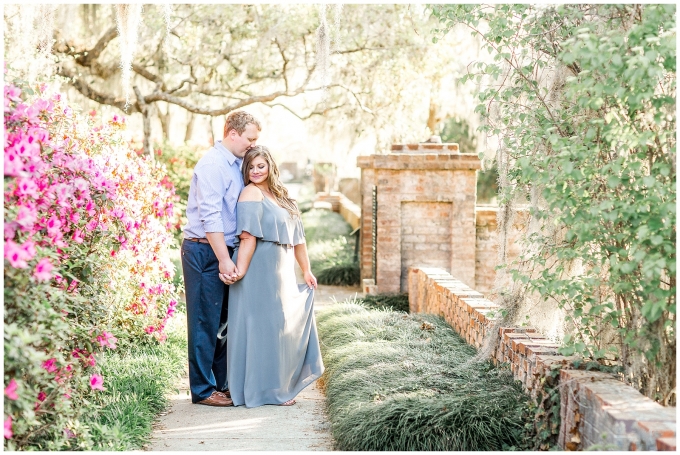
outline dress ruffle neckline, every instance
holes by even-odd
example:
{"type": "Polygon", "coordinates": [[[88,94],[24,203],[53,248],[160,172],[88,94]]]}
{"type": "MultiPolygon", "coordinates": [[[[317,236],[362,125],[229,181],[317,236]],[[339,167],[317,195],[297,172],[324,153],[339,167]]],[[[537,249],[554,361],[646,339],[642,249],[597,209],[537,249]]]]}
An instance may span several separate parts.
{"type": "Polygon", "coordinates": [[[264,241],[268,241],[283,245],[296,245],[305,243],[304,229],[300,217],[293,219],[287,211],[266,197],[261,201],[242,201],[237,203],[237,219],[236,244],[239,243],[239,235],[244,231],[264,241]],[[268,201],[270,207],[265,207],[268,201]]]}

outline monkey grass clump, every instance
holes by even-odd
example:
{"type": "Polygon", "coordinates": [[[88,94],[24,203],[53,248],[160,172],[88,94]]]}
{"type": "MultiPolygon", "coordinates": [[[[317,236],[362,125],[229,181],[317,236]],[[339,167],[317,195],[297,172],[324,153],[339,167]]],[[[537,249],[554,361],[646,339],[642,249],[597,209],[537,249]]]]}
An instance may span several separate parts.
{"type": "Polygon", "coordinates": [[[475,350],[464,342],[442,319],[432,316],[406,314],[389,310],[371,310],[355,302],[345,302],[319,312],[317,319],[326,370],[321,380],[327,397],[333,437],[339,450],[421,451],[500,450],[523,449],[522,442],[531,438],[526,432],[528,398],[507,370],[494,368],[489,362],[475,361],[475,350]]]}

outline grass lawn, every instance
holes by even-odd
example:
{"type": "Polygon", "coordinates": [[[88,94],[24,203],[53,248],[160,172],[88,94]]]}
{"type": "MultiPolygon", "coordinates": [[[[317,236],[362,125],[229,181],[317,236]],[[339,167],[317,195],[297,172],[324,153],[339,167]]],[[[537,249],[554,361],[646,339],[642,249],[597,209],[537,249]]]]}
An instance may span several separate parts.
{"type": "Polygon", "coordinates": [[[526,434],[529,398],[507,370],[494,368],[490,362],[475,361],[476,350],[468,345],[440,318],[424,315],[411,315],[387,309],[370,309],[359,302],[347,301],[320,311],[317,320],[326,371],[321,381],[327,397],[332,432],[339,450],[405,451],[410,450],[452,451],[467,450],[526,450],[522,443],[531,436],[526,434]]]}
{"type": "Polygon", "coordinates": [[[178,314],[172,320],[172,327],[168,329],[168,339],[162,344],[123,347],[107,352],[99,361],[98,368],[105,380],[105,391],[99,395],[103,409],[101,413],[94,417],[99,425],[107,426],[116,435],[114,442],[107,442],[99,449],[108,450],[139,450],[149,439],[152,432],[152,424],[157,415],[169,405],[167,394],[172,391],[178,378],[182,377],[186,369],[187,353],[186,330],[183,314],[178,314]]]}

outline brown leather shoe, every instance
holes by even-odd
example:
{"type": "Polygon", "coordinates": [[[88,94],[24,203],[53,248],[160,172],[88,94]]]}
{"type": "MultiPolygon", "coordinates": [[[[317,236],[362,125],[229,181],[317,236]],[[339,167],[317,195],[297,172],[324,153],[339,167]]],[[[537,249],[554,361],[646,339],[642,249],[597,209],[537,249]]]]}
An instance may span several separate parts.
{"type": "Polygon", "coordinates": [[[231,398],[231,395],[229,389],[227,389],[223,391],[218,391],[223,394],[228,398],[231,398]]]}
{"type": "Polygon", "coordinates": [[[233,401],[229,398],[228,398],[222,393],[213,390],[211,396],[201,401],[196,403],[197,404],[212,406],[224,407],[233,406],[233,401]]]}

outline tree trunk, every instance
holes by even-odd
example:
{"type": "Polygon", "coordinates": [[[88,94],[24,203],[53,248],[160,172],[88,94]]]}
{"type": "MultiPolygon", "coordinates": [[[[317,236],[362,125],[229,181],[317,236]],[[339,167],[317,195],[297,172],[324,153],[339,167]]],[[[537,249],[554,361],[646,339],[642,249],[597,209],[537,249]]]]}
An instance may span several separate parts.
{"type": "Polygon", "coordinates": [[[143,117],[143,123],[144,137],[143,144],[144,152],[147,153],[152,160],[154,159],[153,151],[150,144],[151,127],[149,107],[146,103],[137,86],[134,86],[133,89],[136,95],[137,99],[137,103],[140,111],[143,117]]]}
{"type": "Polygon", "coordinates": [[[154,106],[159,119],[161,124],[162,132],[164,140],[169,140],[169,132],[170,114],[170,110],[168,105],[168,111],[165,115],[160,108],[159,103],[154,103],[154,106]]]}
{"type": "Polygon", "coordinates": [[[196,117],[193,113],[189,112],[188,115],[188,123],[186,128],[184,142],[188,142],[191,138],[193,134],[194,126],[196,117]]]}

